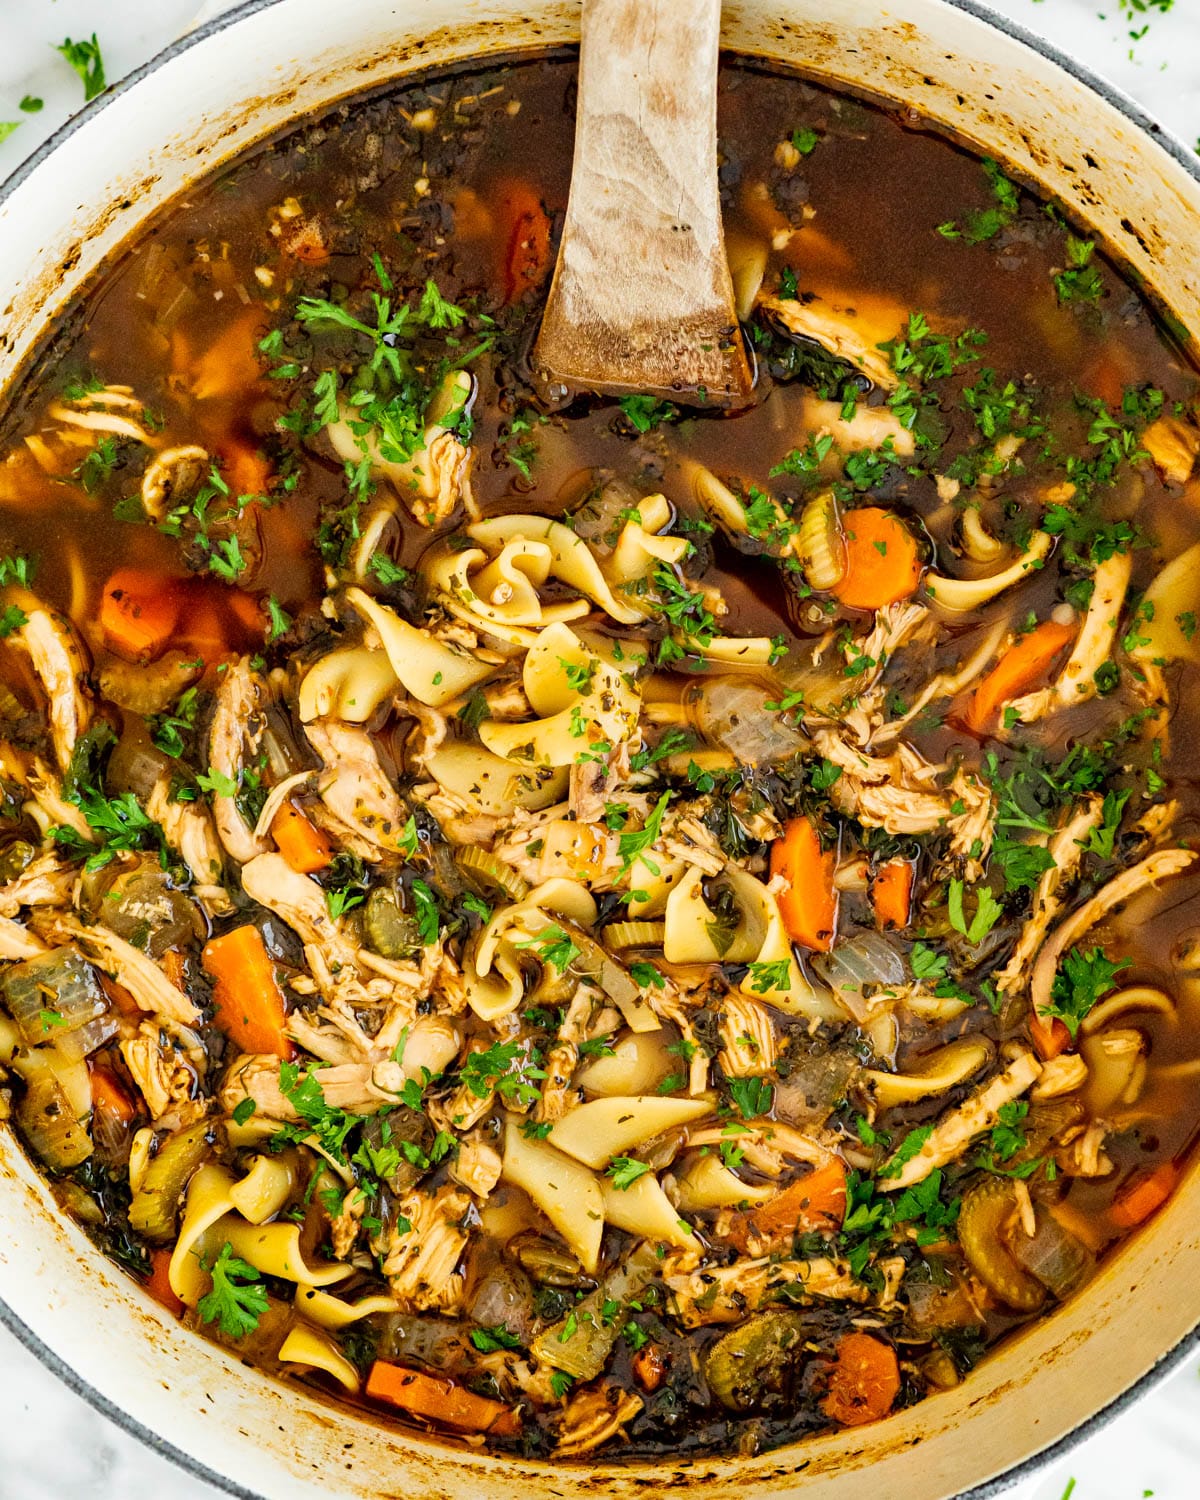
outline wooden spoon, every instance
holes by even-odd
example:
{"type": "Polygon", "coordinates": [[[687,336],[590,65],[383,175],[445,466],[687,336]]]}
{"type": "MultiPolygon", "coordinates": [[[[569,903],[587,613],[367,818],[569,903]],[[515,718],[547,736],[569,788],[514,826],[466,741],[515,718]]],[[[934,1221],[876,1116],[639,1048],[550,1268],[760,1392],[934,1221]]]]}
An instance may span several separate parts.
{"type": "Polygon", "coordinates": [[[720,0],[584,0],[573,173],[562,243],[533,359],[547,383],[611,394],[637,392],[721,406],[746,404],[753,380],[741,339],[725,250],[718,189],[716,115],[720,0]]]}

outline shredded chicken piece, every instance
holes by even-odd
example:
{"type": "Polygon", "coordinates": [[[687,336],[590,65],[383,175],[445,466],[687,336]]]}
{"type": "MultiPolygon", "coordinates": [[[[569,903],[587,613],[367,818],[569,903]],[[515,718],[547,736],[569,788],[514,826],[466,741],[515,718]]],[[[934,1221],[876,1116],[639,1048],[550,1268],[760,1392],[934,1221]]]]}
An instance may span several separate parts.
{"type": "Polygon", "coordinates": [[[346,1260],[352,1253],[369,1201],[365,1195],[355,1192],[347,1192],[342,1195],[339,1209],[336,1215],[331,1215],[329,1221],[331,1246],[335,1260],[346,1260]]]}
{"type": "Polygon", "coordinates": [[[9,960],[24,960],[38,955],[47,951],[46,945],[34,934],[30,932],[20,923],[3,915],[0,919],[0,959],[9,960]]]}
{"type": "MultiPolygon", "coordinates": [[[[752,1126],[737,1134],[736,1143],[750,1165],[765,1175],[778,1177],[789,1163],[799,1161],[819,1167],[831,1161],[836,1153],[817,1139],[779,1121],[752,1126]]],[[[729,1139],[724,1126],[702,1125],[689,1131],[687,1141],[688,1148],[718,1147],[729,1139]]]]}
{"type": "Polygon", "coordinates": [[[404,1195],[397,1206],[399,1214],[412,1226],[407,1230],[394,1226],[389,1230],[382,1269],[401,1308],[410,1311],[438,1310],[445,1313],[457,1308],[462,1298],[464,1277],[455,1271],[469,1237],[462,1223],[471,1207],[471,1197],[459,1189],[446,1186],[432,1198],[420,1190],[404,1195]]]}
{"type": "Polygon", "coordinates": [[[445,742],[449,728],[446,715],[434,708],[420,703],[419,700],[404,698],[397,701],[396,712],[403,716],[411,717],[416,723],[406,743],[405,752],[408,769],[425,771],[427,759],[445,742]]]}
{"type": "Polygon", "coordinates": [[[907,645],[931,643],[936,635],[936,621],[924,605],[911,601],[899,601],[884,606],[876,611],[872,628],[865,637],[844,648],[849,659],[857,660],[862,655],[869,657],[874,664],[856,680],[859,687],[873,684],[895,652],[907,645]]]}
{"type": "MultiPolygon", "coordinates": [[[[239,786],[244,763],[245,746],[253,744],[260,729],[264,690],[260,679],[250,670],[248,658],[229,665],[220,677],[208,745],[209,769],[220,777],[239,786]]],[[[221,843],[234,860],[244,865],[267,852],[271,846],[268,840],[257,838],[237,807],[235,795],[227,795],[218,791],[212,795],[213,814],[221,843]]]]}
{"type": "Polygon", "coordinates": [[[561,1457],[576,1457],[594,1450],[610,1439],[640,1413],[645,1403],[639,1394],[605,1382],[598,1385],[587,1386],[573,1394],[561,1418],[555,1452],[561,1457]]]}
{"type": "Polygon", "coordinates": [[[612,785],[619,781],[611,763],[614,757],[623,753],[628,762],[628,745],[624,742],[604,760],[592,760],[574,763],[570,768],[568,805],[571,812],[579,823],[593,824],[602,821],[612,785]]]}
{"type": "MultiPolygon", "coordinates": [[[[876,385],[889,390],[896,389],[899,380],[886,353],[877,346],[890,335],[877,324],[868,326],[865,320],[859,321],[856,309],[839,307],[814,296],[806,301],[761,295],[758,305],[777,316],[792,333],[820,344],[822,348],[862,370],[876,385]]],[[[899,332],[899,318],[891,333],[899,332]]]]}
{"type": "Polygon", "coordinates": [[[837,1298],[864,1304],[874,1300],[873,1293],[851,1271],[847,1262],[827,1258],[774,1260],[769,1257],[739,1259],[727,1267],[711,1266],[684,1274],[665,1274],[664,1281],[671,1295],[673,1316],[686,1328],[741,1321],[747,1313],[778,1299],[782,1287],[787,1287],[788,1304],[820,1298],[837,1298]]]}
{"type": "Polygon", "coordinates": [[[437,1128],[461,1133],[470,1130],[490,1114],[497,1095],[494,1090],[489,1090],[481,1098],[466,1085],[462,1083],[446,1101],[431,1100],[427,1107],[427,1113],[437,1128]]]}
{"type": "Polygon", "coordinates": [[[1179,816],[1180,808],[1179,802],[1173,799],[1168,801],[1151,805],[1132,825],[1134,830],[1151,842],[1160,839],[1179,816]]]}
{"type": "Polygon", "coordinates": [[[248,1100],[255,1104],[254,1117],[293,1123],[299,1118],[295,1108],[283,1093],[280,1084],[280,1059],[273,1055],[245,1054],[235,1059],[228,1071],[219,1093],[219,1102],[225,1115],[232,1116],[239,1105],[248,1100]]]}
{"type": "Polygon", "coordinates": [[[720,1031],[723,1047],[717,1061],[727,1077],[742,1077],[754,1074],[762,1075],[774,1069],[777,1049],[773,1025],[767,1007],[745,996],[731,992],[723,1001],[720,1031]]]}
{"type": "Polygon", "coordinates": [[[1060,890],[1072,880],[1080,865],[1089,833],[1101,823],[1103,815],[1102,799],[1094,796],[1084,800],[1066,823],[1049,838],[1048,851],[1055,863],[1041,873],[1032,904],[1031,914],[1025,923],[1009,960],[996,976],[995,983],[999,994],[1013,993],[1020,987],[1028,965],[1032,962],[1061,906],[1060,890]]]}
{"type": "Polygon", "coordinates": [[[100,924],[85,926],[72,915],[62,914],[55,918],[54,929],[68,940],[76,943],[85,956],[120,982],[131,995],[142,1010],[178,1027],[193,1027],[199,1023],[199,1013],[188,995],[175,986],[148,956],[100,924]]]}
{"type": "Polygon", "coordinates": [[[0,887],[0,915],[9,918],[15,917],[23,905],[42,909],[69,906],[77,877],[77,871],[61,862],[57,855],[52,852],[37,857],[12,881],[0,887]]]}
{"type": "Polygon", "coordinates": [[[1063,1053],[1044,1062],[1042,1074],[1031,1089],[1031,1098],[1040,1100],[1060,1097],[1081,1088],[1088,1078],[1088,1067],[1079,1053],[1063,1053]]]}
{"type": "Polygon", "coordinates": [[[1155,465],[1170,482],[1179,485],[1186,484],[1193,474],[1200,445],[1200,431],[1193,424],[1172,416],[1161,416],[1141,433],[1141,445],[1149,454],[1155,465]]]}
{"type": "Polygon", "coordinates": [[[713,876],[721,873],[728,861],[713,833],[701,820],[708,806],[706,800],[703,804],[694,802],[686,809],[664,816],[660,839],[655,851],[665,854],[669,859],[679,859],[691,867],[699,867],[706,875],[713,876]]]}
{"type": "Polygon", "coordinates": [[[1112,910],[1143,890],[1182,872],[1195,862],[1197,854],[1189,850],[1158,850],[1119,874],[1056,928],[1039,953],[1031,980],[1031,1000],[1034,1011],[1039,1016],[1051,1010],[1051,988],[1061,954],[1112,910]]]}
{"type": "Polygon", "coordinates": [[[289,1021],[289,1033],[310,1053],[328,1063],[315,1074],[327,1105],[365,1115],[396,1104],[407,1080],[423,1081],[427,1073],[437,1077],[457,1054],[462,1038],[453,1023],[445,1017],[430,1015],[411,1022],[412,1008],[405,1004],[393,1005],[376,1035],[368,1037],[351,1011],[336,1004],[319,1007],[316,1014],[321,1024],[315,1024],[302,1013],[294,1011],[289,1021]],[[403,1044],[399,1059],[394,1055],[403,1044]]]}
{"type": "Polygon", "coordinates": [[[59,826],[69,827],[81,840],[88,844],[96,843],[96,836],[79,806],[64,799],[57,776],[40,757],[36,757],[24,780],[40,812],[44,814],[50,827],[59,826]]]}
{"type": "Polygon", "coordinates": [[[1050,687],[1016,699],[1009,705],[1022,723],[1031,723],[1049,714],[1087,701],[1097,695],[1096,672],[1112,658],[1124,598],[1128,588],[1132,566],[1132,554],[1128,551],[1115,553],[1096,567],[1093,590],[1084,622],[1069,659],[1057,681],[1050,687]]]}
{"type": "Polygon", "coordinates": [[[502,1157],[477,1131],[460,1139],[458,1154],[448,1171],[451,1179],[480,1199],[486,1199],[495,1188],[499,1180],[502,1168],[502,1157]]]}
{"type": "Polygon", "coordinates": [[[897,457],[901,459],[911,457],[915,450],[914,433],[903,424],[889,406],[857,403],[851,416],[845,418],[841,402],[823,400],[813,394],[805,393],[801,399],[800,429],[816,436],[831,435],[838,450],[846,454],[866,448],[879,449],[890,439],[897,457]]]}
{"type": "Polygon", "coordinates": [[[1114,1163],[1103,1149],[1110,1127],[1105,1120],[1094,1120],[1063,1144],[1056,1153],[1056,1160],[1061,1170],[1068,1176],[1091,1178],[1107,1176],[1114,1170],[1114,1163]]]}
{"type": "Polygon", "coordinates": [[[479,812],[463,799],[435,782],[419,783],[412,789],[411,798],[425,807],[438,823],[448,842],[463,847],[473,845],[490,846],[505,821],[500,817],[479,812]]]}
{"type": "Polygon", "coordinates": [[[264,853],[247,863],[241,872],[243,888],[252,899],[267,907],[293,928],[307,948],[315,948],[324,958],[331,974],[344,969],[351,975],[357,972],[357,947],[330,913],[321,887],[306,876],[293,871],[279,853],[264,853]]]}
{"type": "Polygon", "coordinates": [[[1034,1207],[1027,1183],[1023,1179],[1012,1178],[1014,1194],[1016,1200],[1019,1219],[1023,1233],[1029,1238],[1033,1238],[1036,1233],[1036,1219],[1034,1207]]]}
{"type": "Polygon", "coordinates": [[[919,1151],[889,1176],[887,1167],[880,1173],[879,1184],[884,1191],[900,1190],[922,1181],[934,1170],[956,1159],[971,1141],[990,1130],[998,1121],[1000,1108],[1022,1096],[1042,1072],[1041,1064],[1031,1051],[1022,1051],[1001,1071],[959,1105],[939,1117],[919,1151]]]}
{"type": "Polygon", "coordinates": [[[469,478],[473,462],[473,450],[461,442],[459,438],[447,430],[426,428],[426,435],[436,432],[420,455],[422,476],[418,489],[399,491],[415,521],[424,527],[435,527],[448,520],[461,501],[472,515],[476,512],[469,478]]]}
{"type": "Polygon", "coordinates": [[[386,856],[395,856],[400,850],[400,839],[409,814],[385,774],[370,736],[360,728],[322,719],[305,726],[305,733],[326,768],[317,783],[318,794],[342,834],[341,842],[345,843],[347,834],[354,838],[356,851],[364,858],[375,862],[386,856]]]}
{"type": "Polygon", "coordinates": [[[571,1081],[578,1063],[579,1053],[577,1045],[569,1040],[560,1040],[548,1052],[545,1063],[545,1077],[534,1115],[538,1122],[555,1121],[561,1119],[579,1100],[579,1093],[571,1089],[571,1081]]]}
{"type": "Polygon", "coordinates": [[[694,1098],[700,1097],[707,1090],[708,1080],[709,1058],[703,1047],[699,1044],[690,1020],[682,1003],[678,986],[669,980],[663,988],[649,991],[646,997],[655,1013],[663,1019],[673,1021],[678,1028],[690,1052],[690,1060],[688,1064],[688,1095],[694,1098]]]}
{"type": "Polygon", "coordinates": [[[120,1042],[120,1050],[128,1068],[143,1097],[152,1118],[156,1122],[174,1107],[191,1103],[195,1080],[192,1070],[154,1022],[148,1021],[140,1025],[137,1035],[120,1042]]]}
{"type": "Polygon", "coordinates": [[[146,469],[142,479],[141,494],[143,507],[150,518],[156,521],[164,519],[173,502],[182,497],[189,497],[202,481],[210,464],[208,451],[196,444],[170,447],[157,454],[146,469]]]}
{"type": "Polygon", "coordinates": [[[961,861],[963,877],[971,884],[982,879],[993,838],[993,803],[991,791],[976,774],[961,767],[955,772],[949,790],[951,813],[946,823],[952,834],[948,853],[951,860],[961,861]],[[961,812],[953,811],[957,807],[963,808],[961,812]]]}
{"type": "Polygon", "coordinates": [[[222,883],[224,853],[211,817],[203,802],[182,802],[171,799],[169,778],[163,776],[154,784],[146,803],[146,812],[161,826],[168,845],[177,852],[190,871],[196,883],[194,893],[211,915],[224,915],[232,911],[233,905],[222,883]]]}
{"type": "Polygon", "coordinates": [[[903,742],[887,757],[873,757],[847,744],[840,734],[821,728],[812,735],[818,752],[844,771],[832,788],[831,795],[838,809],[869,826],[878,826],[893,834],[929,833],[945,826],[953,819],[954,794],[937,787],[938,768],[923,760],[913,747],[903,742]]]}
{"type": "Polygon", "coordinates": [[[71,623],[63,616],[40,607],[29,611],[15,637],[28,652],[34,669],[47,696],[51,735],[59,770],[67,770],[76,741],[88,729],[91,719],[91,705],[83,687],[89,664],[71,623]]]}

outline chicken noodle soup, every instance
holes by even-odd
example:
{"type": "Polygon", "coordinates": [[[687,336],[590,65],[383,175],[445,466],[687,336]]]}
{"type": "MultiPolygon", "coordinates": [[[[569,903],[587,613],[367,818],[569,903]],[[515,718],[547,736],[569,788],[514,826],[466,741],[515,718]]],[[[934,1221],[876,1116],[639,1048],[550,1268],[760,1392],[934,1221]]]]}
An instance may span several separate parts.
{"type": "Polygon", "coordinates": [[[568,188],[575,63],[564,54],[429,79],[307,123],[179,201],[74,308],[10,402],[0,464],[2,1099],[68,1212],[175,1316],[270,1372],[395,1421],[535,1455],[750,1452],[885,1415],[967,1378],[989,1345],[1079,1292],[1107,1252],[1169,1199],[1195,1135],[1200,1070],[1200,920],[1194,862],[1200,528],[1195,373],[1096,247],[1004,174],[896,115],[730,59],[721,79],[722,187],[739,313],[759,371],[755,406],[732,418],[640,396],[554,405],[529,363],[568,188]]]}

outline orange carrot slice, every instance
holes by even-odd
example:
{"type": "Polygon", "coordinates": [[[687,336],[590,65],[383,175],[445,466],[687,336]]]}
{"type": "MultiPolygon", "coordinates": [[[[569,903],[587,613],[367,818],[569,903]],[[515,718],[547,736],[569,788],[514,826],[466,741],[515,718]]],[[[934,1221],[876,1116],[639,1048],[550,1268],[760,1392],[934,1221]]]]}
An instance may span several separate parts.
{"type": "Polygon", "coordinates": [[[1063,647],[1075,637],[1075,627],[1046,620],[1015,643],[1000,661],[976,688],[964,717],[965,725],[975,733],[983,733],[990,728],[1005,703],[1034,687],[1039,683],[1063,647]]]}
{"type": "Polygon", "coordinates": [[[324,832],[318,828],[289,800],[282,804],[271,823],[270,830],[280,852],[291,868],[298,873],[310,874],[326,868],[332,860],[332,848],[324,832]]]}
{"type": "Polygon", "coordinates": [[[789,935],[794,941],[821,952],[831,948],[836,929],[837,898],[834,882],[836,855],[834,851],[822,851],[817,833],[807,817],[799,817],[788,821],[783,837],[772,844],[770,860],[770,875],[784,875],[790,886],[779,898],[779,908],[789,935]]]}
{"type": "Polygon", "coordinates": [[[882,929],[907,927],[910,915],[914,877],[914,866],[909,860],[893,859],[882,864],[877,871],[872,886],[872,902],[877,926],[882,929]]]}
{"type": "Polygon", "coordinates": [[[464,1431],[485,1432],[495,1436],[515,1436],[521,1430],[519,1414],[501,1402],[474,1394],[449,1378],[435,1377],[414,1369],[378,1360],[372,1365],[365,1388],[367,1397],[399,1407],[409,1412],[464,1431]]]}
{"type": "Polygon", "coordinates": [[[172,1253],[168,1248],[150,1251],[151,1271],[149,1279],[145,1282],[145,1286],[150,1295],[176,1317],[182,1312],[184,1305],[172,1289],[169,1277],[169,1269],[172,1253]]]}
{"type": "Polygon", "coordinates": [[[108,649],[129,662],[147,662],[161,653],[175,631],[179,610],[178,603],[164,588],[162,579],[130,568],[122,568],[113,573],[104,587],[100,607],[100,626],[108,649]]]}
{"type": "Polygon", "coordinates": [[[1048,1061],[1071,1049],[1072,1041],[1070,1030],[1061,1019],[1031,1015],[1029,1021],[1030,1037],[1039,1056],[1044,1061],[1048,1061]]]}
{"type": "Polygon", "coordinates": [[[1142,1223],[1165,1204],[1178,1184],[1180,1173],[1173,1163],[1167,1162],[1125,1184],[1116,1196],[1110,1210],[1110,1218],[1119,1228],[1130,1229],[1142,1223]]]}
{"type": "Polygon", "coordinates": [[[512,304],[526,291],[543,283],[550,267],[550,221],[534,188],[528,182],[512,180],[502,184],[499,193],[499,228],[505,301],[512,304]]]}
{"type": "Polygon", "coordinates": [[[832,592],[844,604],[859,609],[875,609],[908,597],[916,591],[920,580],[921,564],[916,539],[900,519],[888,511],[873,506],[848,511],[844,521],[846,548],[846,574],[832,592]]]}
{"type": "Polygon", "coordinates": [[[214,1022],[243,1052],[275,1055],[286,1059],[292,1056],[292,1046],[286,1034],[286,1004],[260,932],[252,925],[245,925],[210,941],[203,950],[203,965],[217,982],[213,991],[214,1022]]]}
{"type": "Polygon", "coordinates": [[[821,1405],[827,1417],[845,1426],[854,1426],[882,1419],[891,1409],[900,1388],[900,1374],[895,1351],[887,1344],[862,1332],[853,1332],[842,1338],[837,1347],[836,1358],[821,1405]]]}

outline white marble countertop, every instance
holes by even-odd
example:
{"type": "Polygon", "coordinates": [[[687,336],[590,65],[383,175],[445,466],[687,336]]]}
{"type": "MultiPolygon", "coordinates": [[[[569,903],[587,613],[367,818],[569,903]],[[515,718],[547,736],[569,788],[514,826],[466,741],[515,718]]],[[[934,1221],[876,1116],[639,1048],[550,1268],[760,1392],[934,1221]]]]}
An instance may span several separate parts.
{"type": "MultiPolygon", "coordinates": [[[[216,1500],[217,1490],[181,1472],[112,1425],[51,1376],[5,1329],[0,1331],[0,1500],[40,1500],[65,1494],[79,1500],[153,1500],[167,1492],[176,1500],[216,1500]]],[[[228,8],[226,0],[16,0],[0,0],[0,120],[22,122],[0,146],[0,178],[4,177],[82,102],[79,80],[51,48],[65,38],[99,35],[110,83],[139,65],[199,16],[228,8]],[[44,99],[42,111],[25,115],[17,106],[27,94],[44,99]]],[[[1191,146],[1200,138],[1200,0],[1164,0],[1125,0],[990,0],[994,7],[1114,80],[1191,146]],[[1139,40],[1130,36],[1144,25],[1149,28],[1139,40]]],[[[1006,1493],[1003,1500],[1063,1500],[1073,1479],[1072,1500],[1197,1500],[1200,1488],[1200,1370],[1194,1360],[1046,1472],[1006,1493]]]]}

